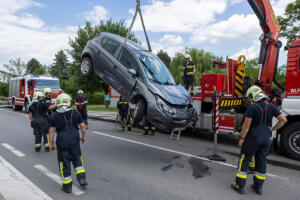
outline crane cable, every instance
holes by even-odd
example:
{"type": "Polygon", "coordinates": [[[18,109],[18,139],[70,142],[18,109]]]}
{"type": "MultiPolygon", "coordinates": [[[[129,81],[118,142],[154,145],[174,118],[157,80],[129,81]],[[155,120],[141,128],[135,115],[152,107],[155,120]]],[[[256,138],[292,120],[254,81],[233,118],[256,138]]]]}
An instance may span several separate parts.
{"type": "Polygon", "coordinates": [[[140,0],[137,0],[136,9],[134,16],[128,31],[126,37],[125,42],[124,40],[124,45],[126,45],[126,43],[130,34],[135,21],[138,13],[139,13],[143,28],[143,29],[146,39],[149,51],[152,52],[152,51],[149,40],[146,29],[145,27],[143,18],[142,13],[140,7],[140,0]]]}

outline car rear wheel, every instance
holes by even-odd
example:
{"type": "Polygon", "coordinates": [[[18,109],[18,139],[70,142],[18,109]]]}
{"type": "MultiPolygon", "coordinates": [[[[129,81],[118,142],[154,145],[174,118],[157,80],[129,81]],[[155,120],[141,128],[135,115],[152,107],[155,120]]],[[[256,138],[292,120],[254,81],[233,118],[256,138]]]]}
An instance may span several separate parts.
{"type": "Polygon", "coordinates": [[[83,76],[91,76],[93,73],[93,67],[91,59],[88,57],[84,57],[82,60],[80,69],[83,76]]]}
{"type": "Polygon", "coordinates": [[[13,99],[12,106],[13,110],[16,111],[20,111],[22,108],[22,106],[20,106],[16,105],[15,100],[16,99],[13,99]]]}
{"type": "Polygon", "coordinates": [[[133,124],[134,126],[138,126],[138,125],[143,119],[146,112],[146,103],[144,99],[140,99],[137,104],[135,109],[133,113],[133,124]]]}
{"type": "Polygon", "coordinates": [[[295,159],[300,160],[300,122],[296,122],[291,124],[290,124],[285,127],[281,134],[282,134],[282,142],[283,150],[286,155],[295,159]]]}

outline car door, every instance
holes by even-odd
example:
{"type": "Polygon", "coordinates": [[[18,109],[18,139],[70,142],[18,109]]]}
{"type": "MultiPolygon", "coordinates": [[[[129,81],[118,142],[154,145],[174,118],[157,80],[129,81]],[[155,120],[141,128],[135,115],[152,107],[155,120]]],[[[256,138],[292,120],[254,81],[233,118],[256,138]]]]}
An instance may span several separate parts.
{"type": "Polygon", "coordinates": [[[112,87],[118,91],[122,90],[121,89],[119,85],[120,85],[118,78],[118,77],[115,72],[116,63],[117,61],[115,57],[117,51],[120,46],[120,43],[112,39],[107,37],[104,37],[99,41],[100,43],[99,47],[96,53],[96,59],[94,59],[95,65],[94,71],[107,83],[112,86],[112,87]]]}
{"type": "Polygon", "coordinates": [[[132,92],[132,91],[135,86],[137,80],[136,79],[140,74],[139,70],[139,66],[135,55],[131,52],[125,47],[122,47],[118,56],[118,62],[116,66],[116,74],[118,74],[122,87],[121,94],[127,97],[129,97],[132,92]],[[133,69],[137,72],[136,76],[132,75],[128,70],[133,69]]]}

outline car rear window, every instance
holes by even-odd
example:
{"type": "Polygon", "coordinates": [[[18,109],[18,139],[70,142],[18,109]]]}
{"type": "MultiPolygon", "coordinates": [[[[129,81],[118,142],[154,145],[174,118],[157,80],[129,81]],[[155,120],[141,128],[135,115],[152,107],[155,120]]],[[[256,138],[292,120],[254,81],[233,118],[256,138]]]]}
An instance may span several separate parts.
{"type": "Polygon", "coordinates": [[[127,69],[133,69],[137,70],[138,68],[138,64],[136,60],[132,54],[125,48],[122,48],[120,55],[118,59],[127,69]]]}
{"type": "Polygon", "coordinates": [[[119,46],[119,43],[115,41],[108,38],[103,38],[101,43],[102,47],[112,55],[114,55],[116,52],[119,46]]]}

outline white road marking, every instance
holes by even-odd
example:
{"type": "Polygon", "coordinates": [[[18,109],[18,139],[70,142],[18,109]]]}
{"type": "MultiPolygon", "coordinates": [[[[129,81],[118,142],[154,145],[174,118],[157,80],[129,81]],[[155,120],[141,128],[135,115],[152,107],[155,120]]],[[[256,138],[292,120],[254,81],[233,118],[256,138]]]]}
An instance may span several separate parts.
{"type": "Polygon", "coordinates": [[[12,146],[11,145],[6,143],[2,143],[2,147],[3,146],[7,149],[14,153],[15,154],[19,157],[25,157],[25,154],[20,151],[16,149],[12,146]]]}
{"type": "Polygon", "coordinates": [[[26,199],[35,200],[52,200],[52,198],[50,197],[44,192],[34,184],[20,172],[15,168],[8,162],[3,158],[0,155],[0,172],[1,170],[0,179],[0,190],[5,199],[10,200],[22,200],[26,199]]]}
{"type": "Polygon", "coordinates": [[[1,112],[2,111],[13,113],[19,115],[28,117],[28,115],[27,114],[23,114],[19,112],[9,111],[5,109],[1,109],[0,107],[1,112]]]}
{"type": "MultiPolygon", "coordinates": [[[[128,142],[153,148],[169,152],[181,155],[188,157],[190,157],[213,163],[234,168],[238,167],[237,166],[229,163],[222,162],[209,160],[208,158],[203,157],[194,155],[187,153],[182,152],[157,146],[133,140],[127,139],[120,137],[115,136],[108,134],[103,133],[95,131],[92,131],[96,134],[112,138],[128,142]]],[[[289,181],[289,178],[279,176],[272,174],[268,174],[267,172],[267,176],[268,176],[284,180],[289,181]]]]}
{"type": "MultiPolygon", "coordinates": [[[[61,177],[60,177],[52,172],[42,165],[34,165],[35,168],[39,170],[51,179],[61,185],[62,185],[62,182],[61,177]]],[[[86,193],[80,189],[73,184],[72,188],[72,192],[73,194],[78,196],[79,195],[86,193]]]]}

